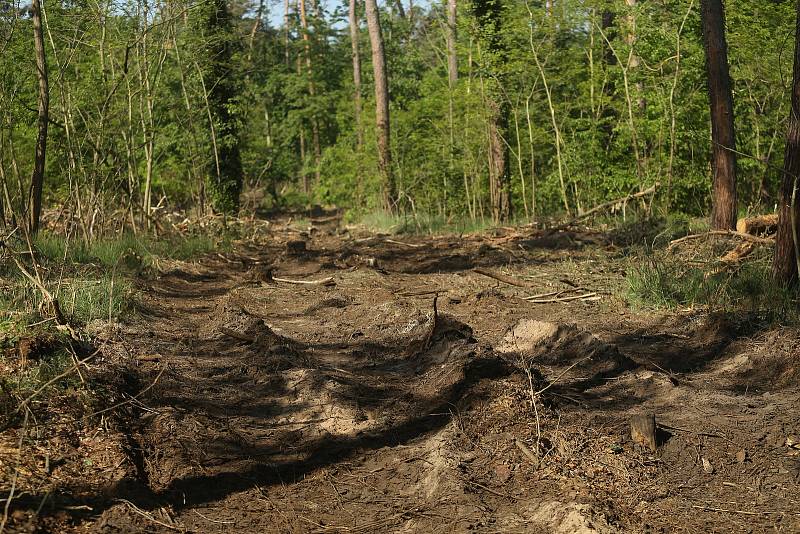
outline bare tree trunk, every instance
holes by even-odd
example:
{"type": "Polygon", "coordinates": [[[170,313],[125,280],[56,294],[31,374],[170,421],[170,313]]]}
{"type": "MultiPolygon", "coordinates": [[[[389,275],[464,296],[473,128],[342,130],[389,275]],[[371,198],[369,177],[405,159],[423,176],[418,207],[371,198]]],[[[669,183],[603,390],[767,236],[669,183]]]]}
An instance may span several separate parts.
{"type": "Polygon", "coordinates": [[[451,91],[455,88],[458,77],[458,64],[456,47],[457,37],[457,0],[447,0],[447,31],[446,36],[448,60],[448,68],[449,84],[451,91]]]}
{"type": "Polygon", "coordinates": [[[290,65],[289,37],[289,0],[284,0],[284,55],[285,65],[288,69],[290,65]]]}
{"type": "MultiPolygon", "coordinates": [[[[300,17],[303,36],[305,55],[306,70],[308,78],[309,95],[313,101],[316,91],[313,75],[313,67],[311,55],[310,38],[305,6],[305,0],[298,0],[300,8],[300,17]]],[[[312,148],[314,155],[315,171],[315,183],[318,184],[320,179],[320,173],[321,153],[319,129],[319,120],[313,115],[311,119],[312,127],[312,148]]]]}
{"type": "Polygon", "coordinates": [[[34,44],[39,92],[38,101],[38,132],[35,150],[35,157],[29,195],[29,207],[28,228],[33,235],[38,231],[40,223],[43,183],[44,179],[49,112],[49,86],[42,26],[42,10],[40,0],[32,0],[32,15],[34,35],[34,44]]]}
{"type": "Polygon", "coordinates": [[[503,5],[493,0],[477,0],[472,3],[472,11],[477,23],[480,34],[478,38],[483,50],[482,57],[483,69],[491,74],[486,80],[485,94],[486,98],[489,151],[489,166],[490,196],[492,203],[492,214],[495,222],[509,220],[512,214],[511,189],[508,160],[509,153],[507,144],[509,105],[502,86],[506,60],[508,55],[507,47],[503,40],[502,15],[503,5]]]}
{"type": "Polygon", "coordinates": [[[366,16],[371,43],[375,90],[378,157],[379,171],[384,181],[384,203],[387,210],[392,211],[396,209],[398,201],[391,160],[389,103],[388,82],[383,41],[378,10],[376,0],[365,0],[366,16]]]}
{"type": "Polygon", "coordinates": [[[733,104],[730,82],[725,33],[725,21],[722,0],[701,0],[701,12],[708,78],[708,89],[710,101],[712,134],[712,172],[713,176],[712,211],[711,221],[713,229],[732,229],[736,227],[737,210],[735,137],[733,104]]]}
{"type": "Polygon", "coordinates": [[[362,103],[361,100],[361,63],[359,49],[359,34],[358,19],[356,9],[356,0],[349,0],[349,19],[352,53],[354,92],[354,112],[357,140],[357,149],[360,151],[363,145],[363,128],[361,122],[362,103]]]}
{"type": "Polygon", "coordinates": [[[797,3],[797,14],[795,47],[791,107],[785,152],[783,174],[779,200],[779,218],[775,252],[772,268],[775,279],[785,285],[797,285],[800,266],[800,253],[798,247],[798,235],[800,235],[800,203],[798,203],[798,178],[800,174],[800,0],[797,3]]]}

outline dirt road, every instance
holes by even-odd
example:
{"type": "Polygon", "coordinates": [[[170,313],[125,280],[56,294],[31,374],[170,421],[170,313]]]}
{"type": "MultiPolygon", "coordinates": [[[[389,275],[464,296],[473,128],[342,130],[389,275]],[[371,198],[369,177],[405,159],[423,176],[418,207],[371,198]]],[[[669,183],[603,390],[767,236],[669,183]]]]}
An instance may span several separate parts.
{"type": "Polygon", "coordinates": [[[701,312],[654,314],[631,311],[619,299],[617,289],[624,281],[618,250],[602,234],[537,234],[527,228],[471,237],[405,238],[343,232],[334,222],[318,222],[311,233],[275,223],[265,244],[174,266],[138,287],[138,316],[126,324],[97,329],[109,358],[122,363],[128,405],[105,435],[94,438],[112,452],[94,463],[109,466],[99,494],[86,496],[92,510],[41,528],[107,532],[798,532],[800,459],[784,440],[800,430],[795,375],[797,352],[788,332],[764,333],[742,318],[701,312]],[[658,451],[645,450],[630,440],[629,417],[654,412],[660,425],[658,451]],[[329,283],[293,284],[285,281],[325,281],[329,283]]]}

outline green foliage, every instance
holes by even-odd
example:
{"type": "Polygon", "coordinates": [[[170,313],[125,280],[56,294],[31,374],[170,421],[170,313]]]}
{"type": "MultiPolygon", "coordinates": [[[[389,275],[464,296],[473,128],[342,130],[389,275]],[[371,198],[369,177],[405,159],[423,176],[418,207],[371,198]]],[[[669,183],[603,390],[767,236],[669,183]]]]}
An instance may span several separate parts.
{"type": "Polygon", "coordinates": [[[90,243],[80,240],[68,241],[62,237],[48,232],[42,232],[34,239],[34,247],[40,259],[57,264],[64,261],[68,264],[95,264],[108,268],[116,268],[126,270],[137,269],[152,264],[155,258],[186,260],[226,247],[225,240],[218,242],[206,235],[181,236],[164,239],[158,239],[148,236],[137,236],[129,234],[99,239],[90,243]]]}
{"type": "Polygon", "coordinates": [[[798,311],[798,301],[800,294],[795,290],[785,288],[774,282],[768,264],[758,262],[745,264],[732,270],[722,269],[716,274],[707,266],[703,268],[689,265],[685,262],[668,255],[648,256],[641,264],[632,266],[627,273],[628,288],[627,297],[630,303],[641,307],[664,308],[707,306],[714,309],[744,312],[760,316],[771,322],[797,322],[800,318],[798,311]]]}
{"type": "MultiPolygon", "coordinates": [[[[217,1],[198,3],[173,0],[140,10],[60,2],[47,5],[52,104],[45,206],[62,205],[87,227],[99,209],[121,206],[143,225],[142,197],[149,182],[154,197],[184,208],[212,206],[219,212],[236,213],[241,186],[265,189],[270,207],[329,202],[363,215],[381,207],[369,43],[363,22],[357,35],[362,58],[363,146],[359,146],[355,120],[350,35],[342,26],[341,7],[317,15],[309,8],[308,32],[300,31],[297,14],[290,12],[287,27],[270,25],[274,17],[255,18],[259,3],[217,1]],[[323,158],[317,170],[313,146],[315,129],[323,158]]],[[[574,213],[660,182],[655,208],[702,216],[709,208],[709,116],[698,4],[674,0],[628,4],[606,0],[562,0],[547,8],[544,1],[473,0],[459,4],[457,49],[459,65],[457,86],[449,87],[445,49],[446,16],[443,2],[415,6],[406,19],[387,7],[382,13],[391,97],[393,168],[404,207],[418,216],[480,220],[490,215],[488,123],[494,103],[507,113],[508,124],[500,124],[507,145],[514,212],[528,218],[562,214],[566,207],[574,213]]],[[[739,196],[746,211],[772,207],[779,177],[788,104],[794,13],[792,3],[742,0],[725,4],[739,151],[739,196]]],[[[0,218],[23,212],[35,136],[31,111],[36,100],[30,19],[0,12],[0,190],[12,200],[0,218]]]]}

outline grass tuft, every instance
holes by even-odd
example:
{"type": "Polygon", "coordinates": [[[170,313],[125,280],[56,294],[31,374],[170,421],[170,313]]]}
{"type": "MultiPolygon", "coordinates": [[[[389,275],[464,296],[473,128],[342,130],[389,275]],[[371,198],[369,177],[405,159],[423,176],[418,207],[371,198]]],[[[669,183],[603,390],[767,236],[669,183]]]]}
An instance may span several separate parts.
{"type": "Polygon", "coordinates": [[[800,321],[800,310],[797,305],[800,294],[796,289],[782,287],[774,283],[768,264],[761,262],[753,262],[715,273],[708,266],[701,268],[689,265],[677,258],[664,256],[659,258],[649,257],[645,263],[629,269],[627,275],[627,299],[632,305],[647,308],[668,308],[702,306],[730,311],[739,311],[757,315],[772,323],[796,323],[800,321]]]}

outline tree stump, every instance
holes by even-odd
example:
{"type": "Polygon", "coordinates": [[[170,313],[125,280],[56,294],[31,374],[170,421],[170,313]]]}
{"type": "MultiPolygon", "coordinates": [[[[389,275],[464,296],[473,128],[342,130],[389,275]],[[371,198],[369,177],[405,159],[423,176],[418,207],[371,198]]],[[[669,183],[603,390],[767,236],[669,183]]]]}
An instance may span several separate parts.
{"type": "Polygon", "coordinates": [[[656,431],[656,422],[654,414],[646,414],[633,416],[630,423],[631,427],[631,437],[634,442],[655,452],[657,450],[656,431]]]}

